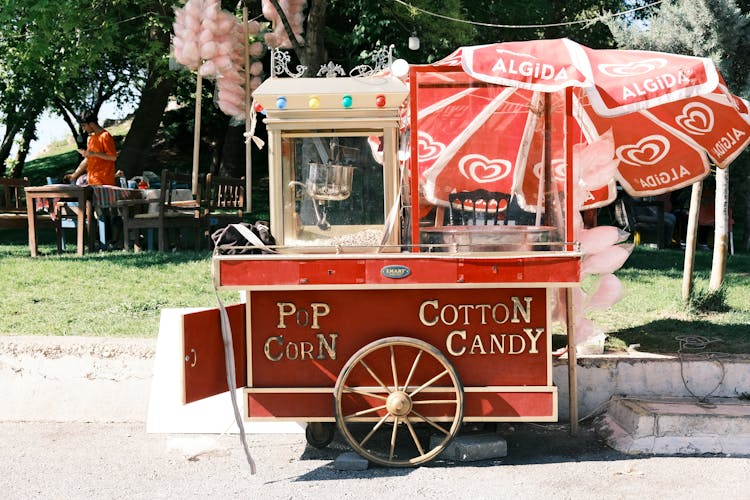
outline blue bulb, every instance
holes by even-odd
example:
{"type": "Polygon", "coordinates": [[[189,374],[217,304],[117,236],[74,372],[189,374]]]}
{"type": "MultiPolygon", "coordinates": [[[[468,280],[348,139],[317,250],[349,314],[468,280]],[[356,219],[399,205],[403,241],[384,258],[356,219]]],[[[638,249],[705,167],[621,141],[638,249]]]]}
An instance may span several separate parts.
{"type": "Polygon", "coordinates": [[[351,96],[349,95],[345,95],[342,99],[342,106],[346,108],[350,108],[353,104],[353,100],[351,96]]]}
{"type": "Polygon", "coordinates": [[[283,97],[278,97],[276,101],[276,106],[278,109],[282,109],[286,108],[287,104],[287,100],[286,98],[282,96],[283,97]]]}

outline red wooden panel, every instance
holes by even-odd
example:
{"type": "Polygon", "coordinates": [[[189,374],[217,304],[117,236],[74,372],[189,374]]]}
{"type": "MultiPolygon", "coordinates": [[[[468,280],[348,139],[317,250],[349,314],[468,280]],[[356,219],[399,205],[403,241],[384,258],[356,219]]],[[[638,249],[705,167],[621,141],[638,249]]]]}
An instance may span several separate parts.
{"type": "MultiPolygon", "coordinates": [[[[183,400],[185,404],[228,391],[225,363],[224,348],[218,308],[187,314],[183,318],[184,362],[184,391],[183,400]]],[[[236,383],[238,387],[244,387],[247,382],[247,364],[245,304],[238,304],[226,307],[232,333],[235,362],[236,383]]]]}
{"type": "MultiPolygon", "coordinates": [[[[413,289],[317,290],[252,291],[250,297],[252,386],[257,387],[332,387],[344,365],[360,348],[377,339],[392,336],[404,336],[423,340],[437,347],[456,368],[464,386],[547,386],[550,363],[550,336],[546,322],[546,288],[491,289],[413,289]],[[528,319],[518,311],[528,308],[528,319]]],[[[389,361],[376,356],[369,363],[390,375],[389,361]]],[[[399,359],[399,373],[408,373],[413,359],[409,354],[399,359]]],[[[362,381],[366,385],[378,385],[374,382],[362,381]]]]}
{"type": "MultiPolygon", "coordinates": [[[[464,418],[508,419],[513,420],[526,417],[557,419],[554,401],[556,394],[552,388],[538,392],[464,392],[464,418]]],[[[248,418],[297,418],[301,419],[330,418],[334,417],[334,398],[332,392],[323,393],[285,392],[247,392],[248,418]]],[[[427,416],[452,416],[456,408],[452,405],[427,405],[419,409],[420,413],[427,416]]],[[[344,413],[350,413],[358,409],[373,407],[382,405],[382,401],[373,399],[365,403],[344,400],[344,413]]],[[[430,393],[424,395],[425,399],[450,397],[450,394],[430,393]]],[[[382,412],[375,412],[372,416],[382,416],[382,412]]]]}
{"type": "Polygon", "coordinates": [[[299,264],[299,280],[300,284],[363,284],[365,281],[365,264],[364,260],[347,259],[323,259],[319,260],[301,261],[299,264]]]}
{"type": "Polygon", "coordinates": [[[505,417],[509,418],[524,417],[542,417],[557,418],[554,401],[557,394],[550,389],[542,392],[466,392],[464,402],[464,417],[505,417]]]}
{"type": "Polygon", "coordinates": [[[332,392],[324,393],[289,392],[259,393],[247,392],[247,409],[249,418],[267,418],[271,417],[282,418],[330,418],[334,416],[334,401],[332,392]]]}
{"type": "Polygon", "coordinates": [[[245,286],[279,284],[288,284],[295,285],[299,283],[299,263],[291,260],[219,260],[219,277],[221,286],[245,286]]]}
{"type": "Polygon", "coordinates": [[[500,284],[529,283],[577,283],[580,279],[580,257],[575,255],[565,256],[535,256],[512,258],[469,259],[462,257],[428,256],[419,257],[411,256],[407,258],[346,258],[324,259],[293,257],[286,259],[264,259],[260,256],[239,260],[219,260],[220,286],[248,287],[324,285],[360,285],[367,284],[380,285],[449,284],[494,283],[500,284]]]}

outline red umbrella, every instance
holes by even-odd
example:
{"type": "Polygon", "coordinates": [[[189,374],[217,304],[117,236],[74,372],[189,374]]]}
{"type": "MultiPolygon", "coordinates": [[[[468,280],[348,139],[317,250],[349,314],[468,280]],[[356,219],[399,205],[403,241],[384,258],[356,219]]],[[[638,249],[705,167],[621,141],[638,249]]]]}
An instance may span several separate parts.
{"type": "Polygon", "coordinates": [[[542,157],[549,155],[548,187],[562,192],[567,171],[566,148],[597,143],[611,131],[613,156],[619,163],[613,179],[597,185],[589,184],[584,207],[596,207],[613,200],[615,178],[633,196],[655,195],[687,186],[707,176],[711,162],[725,168],[750,142],[750,120],[747,103],[730,93],[710,59],[646,51],[589,49],[567,39],[502,43],[462,48],[433,65],[415,67],[411,76],[419,144],[418,163],[425,198],[432,203],[446,204],[448,192],[482,188],[516,194],[522,206],[533,210],[543,189],[542,157]],[[575,120],[566,124],[566,112],[575,120]]]}

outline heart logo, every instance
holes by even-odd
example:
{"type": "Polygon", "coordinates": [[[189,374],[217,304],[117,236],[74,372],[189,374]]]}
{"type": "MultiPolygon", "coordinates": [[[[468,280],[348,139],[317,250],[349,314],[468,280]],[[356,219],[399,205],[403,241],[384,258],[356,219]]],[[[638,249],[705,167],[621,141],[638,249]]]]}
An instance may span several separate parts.
{"type": "Polygon", "coordinates": [[[424,161],[430,160],[436,158],[444,151],[446,146],[442,143],[433,139],[432,136],[425,132],[419,130],[418,135],[418,154],[419,160],[424,161]]]}
{"type": "Polygon", "coordinates": [[[654,165],[663,159],[668,153],[670,149],[670,145],[669,141],[666,137],[659,135],[651,135],[642,139],[635,145],[624,145],[617,148],[615,155],[623,162],[635,166],[654,165]]]}
{"type": "Polygon", "coordinates": [[[682,110],[682,114],[678,115],[675,119],[678,125],[688,132],[697,135],[703,135],[712,131],[714,124],[714,115],[712,110],[705,104],[696,102],[685,105],[682,110]]]}
{"type": "MultiPolygon", "coordinates": [[[[552,175],[554,180],[560,182],[565,181],[566,177],[566,163],[564,159],[552,159],[551,163],[552,169],[552,175]]],[[[533,173],[537,179],[542,179],[542,170],[543,166],[541,162],[538,163],[533,166],[533,173]]]]}
{"type": "Polygon", "coordinates": [[[497,181],[502,179],[509,175],[512,169],[512,165],[510,161],[502,159],[490,159],[480,154],[470,154],[461,158],[458,167],[463,176],[478,183],[487,183],[497,181]]]}
{"type": "Polygon", "coordinates": [[[668,63],[666,59],[662,58],[652,58],[639,61],[633,61],[629,63],[623,63],[601,64],[597,66],[599,70],[607,76],[616,77],[628,77],[642,75],[665,67],[668,63]]]}

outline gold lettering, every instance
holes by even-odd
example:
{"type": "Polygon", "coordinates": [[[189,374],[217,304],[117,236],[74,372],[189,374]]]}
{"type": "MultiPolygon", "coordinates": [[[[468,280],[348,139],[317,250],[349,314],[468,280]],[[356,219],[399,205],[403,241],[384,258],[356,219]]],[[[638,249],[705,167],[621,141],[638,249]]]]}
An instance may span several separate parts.
{"type": "Polygon", "coordinates": [[[313,344],[308,341],[302,341],[300,344],[300,359],[303,360],[306,358],[313,359],[312,352],[313,348],[313,344]]]}
{"type": "Polygon", "coordinates": [[[330,312],[330,306],[325,303],[312,303],[311,305],[313,312],[312,317],[313,315],[312,329],[319,329],[318,318],[323,316],[327,316],[330,312]]]}
{"type": "Polygon", "coordinates": [[[504,354],[505,350],[505,341],[506,335],[504,334],[500,335],[500,341],[497,335],[493,334],[490,334],[491,345],[490,350],[490,354],[495,354],[495,345],[498,349],[497,353],[504,354]]]}
{"type": "Polygon", "coordinates": [[[419,318],[423,325],[428,326],[435,326],[438,322],[437,315],[433,321],[428,321],[425,316],[425,308],[428,306],[432,306],[436,311],[438,306],[438,300],[428,300],[430,301],[425,301],[420,305],[419,314],[419,318]]]}
{"type": "Polygon", "coordinates": [[[277,328],[286,328],[284,317],[293,315],[296,311],[296,307],[293,303],[285,302],[277,302],[277,307],[279,311],[279,323],[277,324],[277,328]]]}
{"type": "Polygon", "coordinates": [[[472,344],[470,351],[470,354],[475,354],[475,349],[479,350],[481,354],[486,354],[483,344],[479,335],[475,335],[472,344]]]}
{"type": "Polygon", "coordinates": [[[325,355],[323,353],[324,348],[330,359],[335,360],[336,358],[336,339],[338,335],[334,333],[328,334],[331,340],[330,345],[327,341],[324,334],[318,333],[316,336],[318,340],[318,355],[316,359],[321,360],[325,359],[325,355]]]}
{"type": "Polygon", "coordinates": [[[456,356],[460,356],[464,354],[466,350],[466,346],[462,346],[460,350],[458,351],[454,349],[453,338],[456,336],[460,337],[461,340],[466,341],[466,330],[453,330],[448,336],[446,340],[446,348],[451,355],[456,356]]]}
{"type": "Polygon", "coordinates": [[[283,350],[276,356],[271,356],[271,343],[275,341],[281,346],[283,346],[283,336],[276,336],[272,337],[269,337],[264,344],[264,353],[268,360],[276,362],[281,360],[283,356],[283,350]]]}
{"type": "Polygon", "coordinates": [[[514,334],[509,335],[510,341],[510,348],[507,354],[513,355],[522,353],[525,349],[526,343],[524,337],[514,334]],[[520,344],[517,349],[514,349],[514,340],[520,340],[520,344]]]}
{"type": "Polygon", "coordinates": [[[544,328],[536,328],[536,334],[532,333],[532,328],[524,328],[523,330],[529,338],[531,345],[529,350],[529,354],[536,354],[539,352],[537,347],[537,343],[539,338],[544,331],[544,328]]]}
{"type": "Polygon", "coordinates": [[[526,304],[525,309],[523,307],[518,297],[515,296],[511,297],[513,304],[513,318],[510,323],[521,323],[518,317],[519,311],[525,323],[529,323],[530,321],[531,307],[532,297],[522,297],[526,304]]]}

